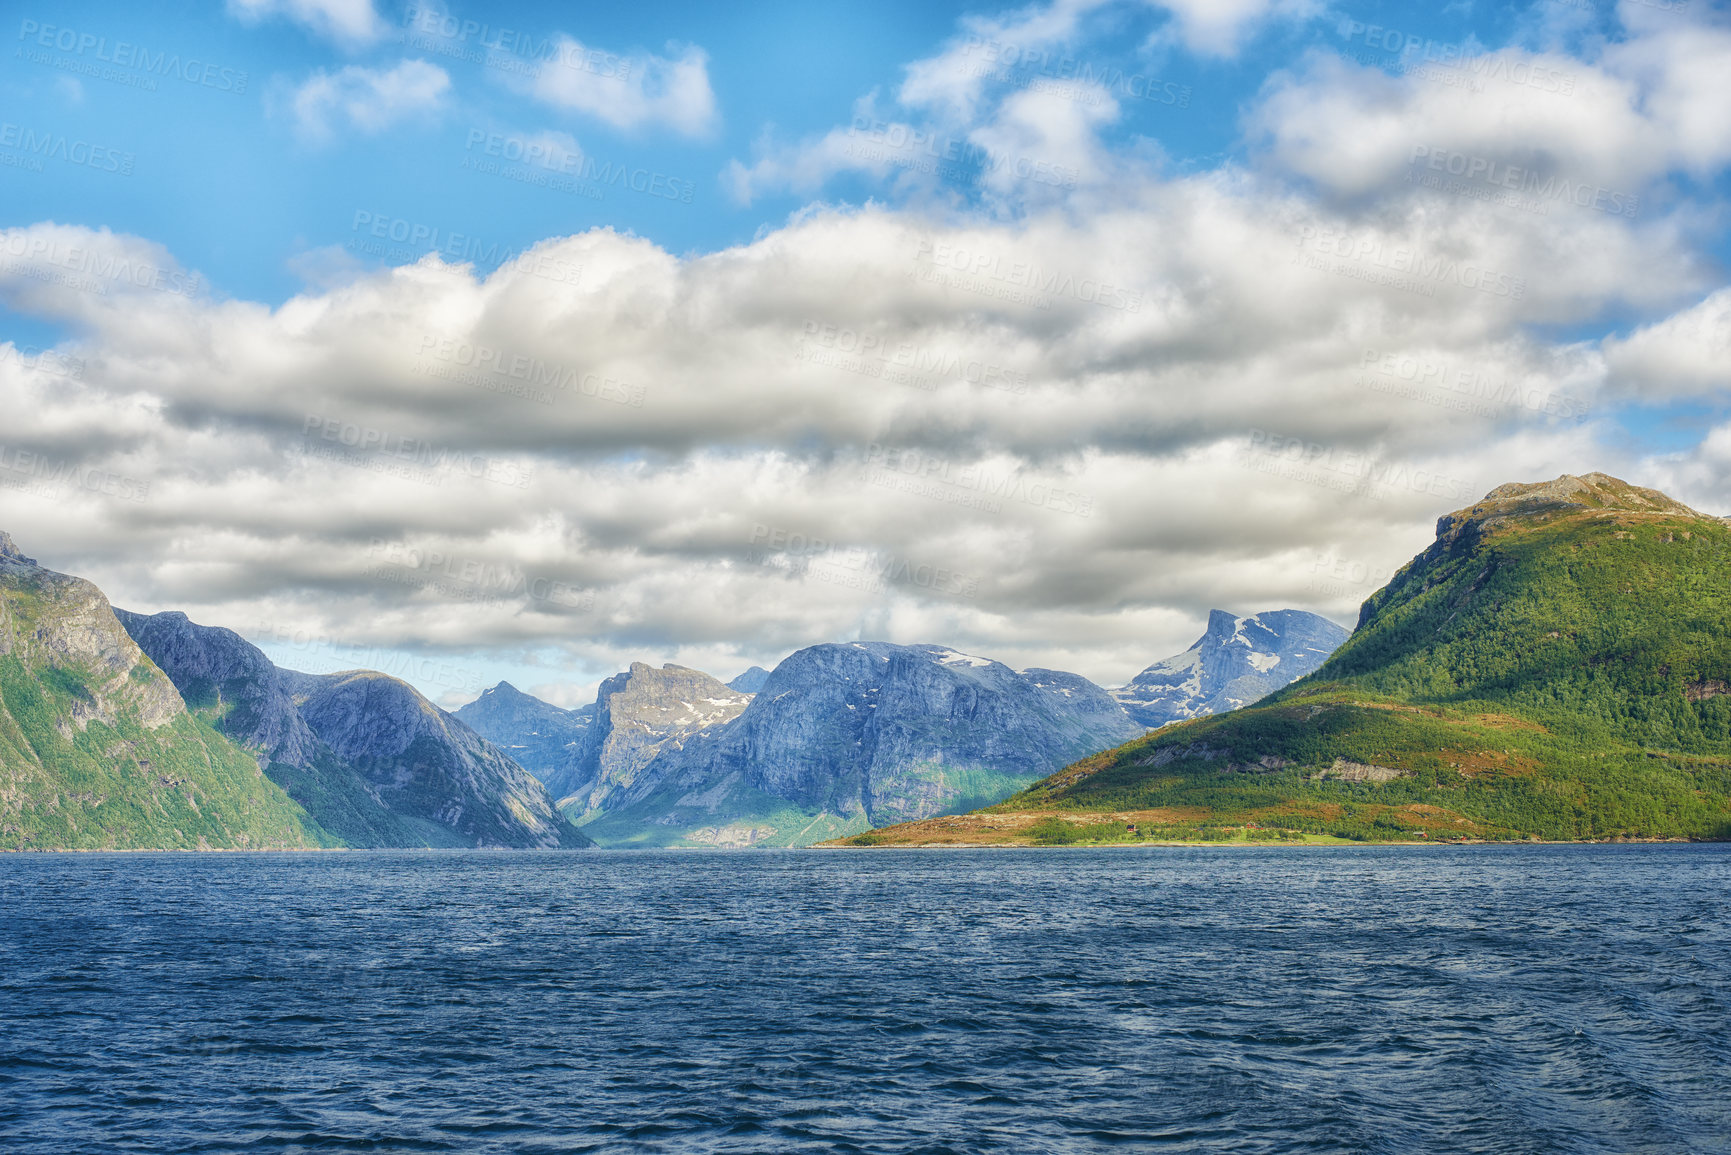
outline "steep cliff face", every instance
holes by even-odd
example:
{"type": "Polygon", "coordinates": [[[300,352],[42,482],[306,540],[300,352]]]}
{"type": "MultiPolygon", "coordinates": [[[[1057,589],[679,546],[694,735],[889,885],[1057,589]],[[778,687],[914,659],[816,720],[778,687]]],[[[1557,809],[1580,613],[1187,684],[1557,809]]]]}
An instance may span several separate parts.
{"type": "Polygon", "coordinates": [[[583,742],[594,721],[595,704],[567,711],[518,690],[508,682],[501,682],[455,712],[455,716],[545,783],[560,769],[581,755],[583,742]]]}
{"type": "Polygon", "coordinates": [[[147,616],[116,608],[114,612],[132,638],[172,680],[189,707],[213,710],[213,722],[227,735],[259,754],[264,764],[273,761],[304,768],[311,765],[319,742],[300,716],[277,668],[259,649],[231,630],[196,625],[178,610],[147,616]]]}
{"type": "Polygon", "coordinates": [[[345,762],[361,774],[390,810],[432,834],[435,827],[456,835],[462,844],[483,847],[576,847],[589,843],[560,816],[542,783],[461,722],[437,708],[406,683],[382,674],[359,671],[325,676],[299,675],[292,680],[296,704],[311,730],[345,762]]]}
{"type": "Polygon", "coordinates": [[[706,673],[670,664],[656,669],[644,663],[633,663],[629,670],[606,680],[598,691],[593,724],[572,760],[549,778],[549,786],[565,811],[579,821],[603,810],[617,808],[643,796],[660,778],[648,771],[658,757],[737,717],[751,701],[751,696],[732,690],[706,673]]]}
{"type": "Polygon", "coordinates": [[[330,843],[333,838],[262,773],[253,758],[189,714],[173,684],[135,644],[100,591],[87,581],[43,568],[24,555],[6,534],[0,534],[0,777],[0,848],[87,848],[308,847],[330,843]]]}
{"type": "Polygon", "coordinates": [[[1318,668],[1347,639],[1348,631],[1325,618],[1302,611],[1283,610],[1238,617],[1219,609],[1211,611],[1206,633],[1185,652],[1152,665],[1127,684],[1110,693],[1135,720],[1151,730],[1177,720],[1234,710],[1256,701],[1318,668]]]}
{"type": "Polygon", "coordinates": [[[587,829],[603,842],[804,843],[872,823],[933,814],[995,800],[1064,763],[1141,731],[1101,689],[1074,675],[1050,671],[1017,672],[1000,663],[935,646],[850,643],[808,647],[782,662],[739,716],[725,725],[700,731],[661,755],[639,781],[587,829]]]}
{"type": "Polygon", "coordinates": [[[584,845],[588,841],[557,817],[544,788],[514,763],[404,683],[379,675],[356,673],[320,677],[279,669],[256,647],[231,630],[194,624],[178,611],[146,616],[121,611],[121,620],[199,714],[252,752],[266,771],[328,831],[356,847],[487,846],[527,847],[584,845]]]}

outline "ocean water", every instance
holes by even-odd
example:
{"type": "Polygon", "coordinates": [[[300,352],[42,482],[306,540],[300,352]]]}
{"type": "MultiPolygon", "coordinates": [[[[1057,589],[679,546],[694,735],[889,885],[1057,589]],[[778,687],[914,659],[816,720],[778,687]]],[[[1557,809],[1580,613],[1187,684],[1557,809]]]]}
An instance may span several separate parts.
{"type": "Polygon", "coordinates": [[[314,855],[13,855],[0,857],[0,1149],[9,1152],[1057,1152],[1118,1150],[1273,1152],[1731,1152],[1731,846],[1493,847],[791,852],[381,852],[314,855]]]}

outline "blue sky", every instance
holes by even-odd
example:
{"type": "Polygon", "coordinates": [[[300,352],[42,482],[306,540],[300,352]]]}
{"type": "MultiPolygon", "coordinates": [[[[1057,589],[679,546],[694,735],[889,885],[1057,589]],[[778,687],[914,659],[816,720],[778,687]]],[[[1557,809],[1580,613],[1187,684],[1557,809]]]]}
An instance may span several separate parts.
{"type": "Polygon", "coordinates": [[[573,701],[626,660],[676,660],[727,675],[810,642],[855,637],[941,642],[1118,680],[1191,641],[1208,611],[1300,605],[1347,620],[1367,590],[1318,581],[1318,557],[1386,573],[1422,544],[1437,514],[1502,481],[1603,467],[1715,509],[1731,501],[1726,274],[1731,31],[1722,6],[1677,0],[1433,6],[1282,0],[1056,0],[1024,6],[865,4],[411,6],[371,0],[214,0],[173,5],[71,4],[14,7],[4,24],[0,305],[0,452],[128,479],[128,501],[31,474],[0,492],[0,526],[139,609],[182,607],[219,624],[289,626],[400,662],[430,654],[573,701]],[[822,556],[757,548],[777,533],[966,574],[977,594],[857,582],[822,556]],[[556,604],[398,572],[402,557],[442,556],[577,592],[556,604]],[[1018,477],[1062,502],[981,499],[978,478],[1018,477]],[[554,397],[510,392],[512,363],[567,381],[554,397]],[[96,259],[157,272],[156,293],[90,272],[96,259]],[[378,458],[393,443],[439,459],[432,471],[378,458]],[[372,437],[351,455],[326,427],[372,437]],[[920,455],[915,484],[882,471],[920,455]]]}
{"type": "MultiPolygon", "coordinates": [[[[486,249],[526,247],[544,238],[604,225],[645,235],[671,251],[712,250],[743,242],[801,208],[811,198],[783,191],[741,206],[718,179],[729,159],[747,158],[764,133],[795,141],[851,121],[856,101],[875,91],[888,111],[907,65],[966,33],[964,17],[996,15],[996,8],[950,4],[758,3],[732,8],[682,3],[593,6],[577,15],[568,5],[519,3],[473,6],[379,5],[380,36],[347,43],[280,14],[241,20],[213,2],[172,5],[74,4],[15,9],[4,83],[8,119],[26,128],[93,142],[133,156],[130,176],[64,163],[5,175],[12,220],[81,223],[159,240],[223,294],[278,302],[303,286],[293,258],[309,249],[348,245],[379,220],[474,237],[486,249]],[[539,102],[509,85],[511,63],[561,33],[613,55],[666,54],[670,44],[701,47],[720,113],[713,129],[689,137],[656,128],[623,129],[539,102]],[[616,191],[602,200],[501,182],[460,168],[473,130],[519,138],[564,131],[595,158],[664,173],[696,186],[690,203],[616,191]],[[436,110],[320,143],[298,139],[287,103],[310,75],[350,67],[381,68],[419,58],[448,71],[453,88],[436,110]],[[198,82],[108,63],[122,47],[221,69],[198,82]],[[118,71],[127,82],[89,76],[84,69],[118,71]]],[[[1396,68],[1404,53],[1389,48],[1390,32],[1441,44],[1495,47],[1530,39],[1535,19],[1519,6],[1348,4],[1255,29],[1235,56],[1198,56],[1159,38],[1173,17],[1155,10],[1101,12],[1089,19],[1086,42],[1019,69],[1026,75],[1063,76],[1067,59],[1179,86],[1184,107],[1158,100],[1129,101],[1105,138],[1122,147],[1139,140],[1159,148],[1174,170],[1209,168],[1244,157],[1241,115],[1270,75],[1310,50],[1354,52],[1396,68]]],[[[856,202],[884,192],[868,181],[841,179],[824,190],[828,197],[856,202]]],[[[1586,28],[1602,31],[1615,22],[1609,5],[1599,5],[1586,28]]],[[[28,319],[11,317],[10,332],[37,336],[28,319]]]]}

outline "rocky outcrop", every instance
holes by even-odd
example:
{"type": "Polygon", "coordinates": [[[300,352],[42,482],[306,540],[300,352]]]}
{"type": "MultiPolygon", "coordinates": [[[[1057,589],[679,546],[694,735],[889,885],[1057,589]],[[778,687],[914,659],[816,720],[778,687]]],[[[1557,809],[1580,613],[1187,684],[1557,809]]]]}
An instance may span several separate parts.
{"type": "Polygon", "coordinates": [[[1241,708],[1317,669],[1349,637],[1348,631],[1319,615],[1288,609],[1238,617],[1219,609],[1211,611],[1205,634],[1184,653],[1154,664],[1110,693],[1138,723],[1151,730],[1171,722],[1241,708]]]}
{"type": "Polygon", "coordinates": [[[0,582],[11,595],[0,619],[0,652],[16,657],[23,665],[39,670],[78,671],[80,691],[74,698],[68,722],[81,729],[93,720],[112,725],[123,716],[134,717],[147,728],[163,727],[185,712],[185,705],[169,680],[149,662],[121,624],[103,593],[89,581],[43,568],[19,551],[9,536],[0,534],[0,582]]]}
{"type": "Polygon", "coordinates": [[[580,747],[568,763],[549,778],[548,784],[563,809],[579,821],[602,810],[614,809],[643,796],[652,787],[656,776],[646,773],[659,756],[737,717],[753,699],[700,671],[671,664],[656,669],[644,663],[633,663],[629,670],[605,680],[599,689],[592,723],[580,747]]]}

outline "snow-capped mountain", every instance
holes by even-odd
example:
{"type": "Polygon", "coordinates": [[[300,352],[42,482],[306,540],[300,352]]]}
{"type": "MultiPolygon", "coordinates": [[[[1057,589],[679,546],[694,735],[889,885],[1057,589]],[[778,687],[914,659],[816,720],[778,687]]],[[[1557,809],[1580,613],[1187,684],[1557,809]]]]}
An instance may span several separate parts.
{"type": "Polygon", "coordinates": [[[1188,718],[1232,710],[1251,703],[1313,671],[1348,637],[1350,632],[1324,617],[1298,610],[1267,611],[1243,617],[1212,609],[1206,633],[1186,651],[1148,667],[1130,682],[1109,692],[1137,722],[1151,729],[1188,718]]]}

